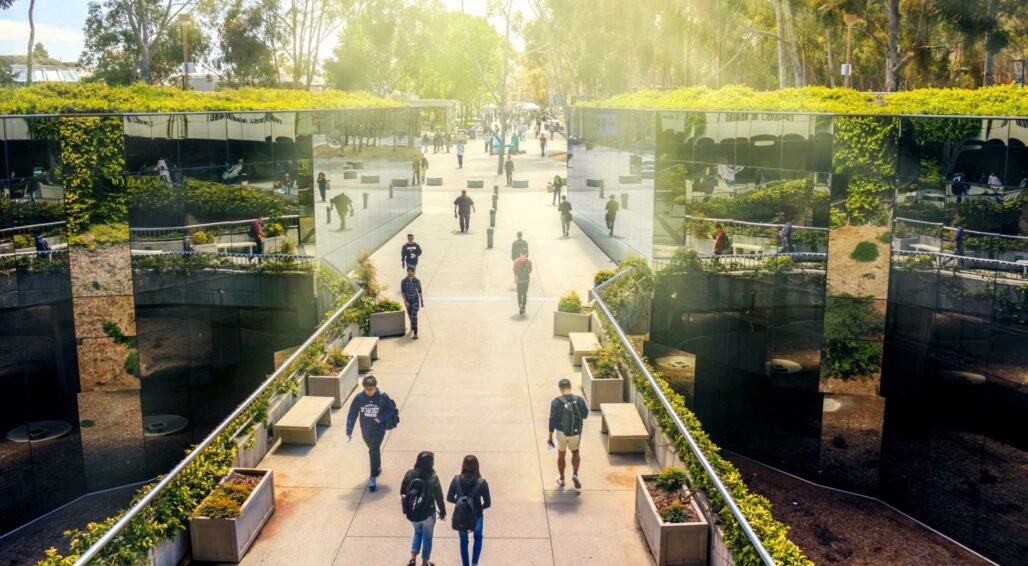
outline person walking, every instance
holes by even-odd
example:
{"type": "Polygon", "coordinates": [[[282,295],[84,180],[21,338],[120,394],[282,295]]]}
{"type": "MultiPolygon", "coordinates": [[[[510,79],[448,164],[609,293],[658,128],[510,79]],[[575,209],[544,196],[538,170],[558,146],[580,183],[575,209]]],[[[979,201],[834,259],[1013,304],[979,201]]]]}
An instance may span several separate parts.
{"type": "Polygon", "coordinates": [[[401,292],[411,325],[411,336],[413,340],[418,340],[418,313],[424,304],[422,287],[420,280],[415,277],[415,267],[408,266],[406,269],[407,276],[401,281],[401,292]]]}
{"type": "Polygon", "coordinates": [[[483,548],[484,510],[491,507],[491,497],[487,481],[481,476],[479,461],[475,455],[467,455],[463,460],[461,473],[452,479],[447,494],[447,501],[454,504],[451,526],[459,533],[462,566],[478,566],[483,548]],[[469,558],[469,533],[474,533],[474,545],[469,558]]]}
{"type": "Polygon", "coordinates": [[[569,170],[573,166],[572,162],[573,156],[573,143],[569,138],[567,141],[566,158],[566,165],[569,170]]]}
{"type": "Polygon", "coordinates": [[[422,156],[417,156],[413,159],[412,166],[412,179],[411,184],[415,186],[420,185],[421,181],[422,174],[421,172],[422,156]]]}
{"type": "Polygon", "coordinates": [[[250,236],[254,241],[256,245],[256,254],[264,254],[264,237],[260,218],[251,221],[250,228],[250,236]]]}
{"type": "Polygon", "coordinates": [[[561,195],[563,187],[563,182],[559,174],[557,176],[556,174],[552,183],[552,200],[551,205],[556,205],[560,203],[561,199],[561,195]]]}
{"type": "Polygon", "coordinates": [[[609,231],[609,235],[613,236],[615,222],[619,207],[614,194],[610,195],[605,207],[606,212],[605,217],[606,224],[609,231]]]}
{"type": "Polygon", "coordinates": [[[37,253],[37,257],[45,257],[52,249],[50,243],[43,237],[42,233],[37,231],[34,235],[34,246],[37,253]]]}
{"type": "Polygon", "coordinates": [[[790,220],[787,219],[784,224],[780,229],[778,233],[782,249],[782,253],[790,253],[794,252],[794,247],[791,236],[792,236],[793,226],[790,220]]]}
{"type": "Polygon", "coordinates": [[[713,253],[716,255],[723,255],[729,247],[729,238],[726,233],[722,224],[717,222],[714,240],[714,246],[713,253]]]}
{"type": "Polygon", "coordinates": [[[563,196],[560,204],[558,207],[558,211],[560,215],[562,227],[562,232],[564,237],[569,237],[569,231],[572,218],[572,208],[571,203],[567,201],[567,197],[563,196]]]}
{"type": "Polygon", "coordinates": [[[469,222],[471,213],[476,212],[473,200],[467,196],[466,190],[462,190],[460,195],[454,202],[454,217],[459,219],[459,225],[461,233],[465,233],[469,228],[469,222]]]}
{"type": "Polygon", "coordinates": [[[401,267],[417,269],[419,259],[422,254],[422,248],[414,240],[414,235],[410,232],[407,236],[407,242],[401,246],[401,267]]]}
{"type": "Polygon", "coordinates": [[[319,172],[317,179],[317,184],[321,198],[321,202],[326,202],[327,195],[329,188],[330,184],[324,172],[319,172]]]}
{"type": "Polygon", "coordinates": [[[527,245],[525,249],[521,250],[520,257],[514,262],[513,267],[514,278],[517,291],[517,298],[520,315],[525,315],[527,303],[527,294],[533,266],[531,260],[528,259],[527,245]]]}
{"type": "Polygon", "coordinates": [[[461,169],[463,168],[463,161],[465,148],[463,142],[458,142],[456,146],[456,152],[458,164],[458,168],[461,169]]]}
{"type": "Polygon", "coordinates": [[[428,450],[418,454],[414,467],[407,471],[401,483],[401,505],[404,513],[414,530],[409,566],[417,566],[417,559],[420,553],[422,560],[422,566],[435,566],[430,560],[433,543],[433,537],[437,512],[439,521],[446,520],[445,502],[439,479],[434,470],[434,454],[428,450]]]}
{"type": "Polygon", "coordinates": [[[550,449],[557,447],[558,453],[557,461],[558,473],[556,482],[559,487],[564,487],[565,483],[566,453],[569,449],[572,454],[572,481],[576,489],[581,489],[581,482],[578,474],[580,465],[580,445],[583,422],[588,416],[589,410],[584,398],[572,393],[572,386],[569,379],[564,378],[559,381],[558,386],[560,394],[551,401],[548,426],[549,432],[547,444],[550,449]],[[556,431],[556,446],[553,438],[556,431]]]}
{"type": "Polygon", "coordinates": [[[332,198],[330,202],[336,212],[340,222],[340,230],[346,230],[346,222],[347,210],[352,218],[354,214],[354,209],[352,201],[346,194],[341,192],[341,193],[332,198]]]}
{"type": "Polygon", "coordinates": [[[444,134],[444,142],[446,153],[450,153],[450,149],[452,141],[452,139],[450,131],[446,131],[444,134]]]}
{"type": "Polygon", "coordinates": [[[506,178],[506,187],[512,187],[512,180],[514,168],[514,165],[510,155],[507,155],[506,161],[504,163],[504,170],[506,178]]]}
{"type": "Polygon", "coordinates": [[[511,260],[515,261],[521,257],[522,253],[527,255],[529,247],[526,240],[523,239],[523,233],[518,231],[516,240],[512,243],[511,252],[511,260]]]}
{"type": "Polygon", "coordinates": [[[427,158],[427,154],[422,154],[420,162],[420,170],[421,182],[423,183],[427,177],[427,173],[429,168],[429,162],[427,158]]]}
{"type": "Polygon", "coordinates": [[[958,220],[956,229],[953,235],[953,242],[955,251],[955,255],[962,256],[964,255],[964,244],[965,222],[958,220]]]}
{"type": "Polygon", "coordinates": [[[396,405],[388,395],[378,389],[375,376],[369,375],[362,379],[363,391],[357,394],[351,403],[348,413],[346,425],[347,442],[351,441],[354,426],[359,416],[362,437],[369,451],[370,469],[369,490],[373,492],[377,489],[377,478],[381,473],[381,445],[386,431],[394,428],[398,422],[398,413],[396,405]]]}
{"type": "Polygon", "coordinates": [[[545,158],[545,152],[547,141],[545,134],[540,134],[539,138],[539,142],[541,154],[541,157],[545,158]]]}

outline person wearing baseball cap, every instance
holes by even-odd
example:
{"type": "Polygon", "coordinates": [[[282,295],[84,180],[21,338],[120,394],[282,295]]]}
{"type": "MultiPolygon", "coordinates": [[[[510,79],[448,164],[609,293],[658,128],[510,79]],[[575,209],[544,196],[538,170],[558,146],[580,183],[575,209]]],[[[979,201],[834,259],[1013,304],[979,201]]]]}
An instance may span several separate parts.
{"type": "Polygon", "coordinates": [[[549,432],[547,444],[550,448],[555,447],[554,440],[554,432],[556,431],[556,447],[558,451],[557,465],[559,474],[556,479],[557,485],[563,488],[565,483],[566,451],[570,449],[572,453],[572,466],[573,470],[572,479],[575,488],[581,489],[581,482],[578,474],[580,463],[580,455],[579,450],[584,419],[588,417],[589,411],[588,406],[584,398],[572,393],[572,385],[569,379],[563,378],[558,383],[560,394],[551,401],[549,420],[549,432]]]}

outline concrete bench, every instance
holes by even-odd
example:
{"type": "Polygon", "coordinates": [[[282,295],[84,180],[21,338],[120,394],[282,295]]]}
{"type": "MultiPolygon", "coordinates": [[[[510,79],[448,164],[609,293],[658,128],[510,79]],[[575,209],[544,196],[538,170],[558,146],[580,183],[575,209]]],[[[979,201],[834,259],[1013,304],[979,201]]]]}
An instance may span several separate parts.
{"type": "Polygon", "coordinates": [[[941,247],[928,244],[916,243],[910,245],[910,248],[917,251],[928,252],[941,253],[941,247]]]}
{"type": "Polygon", "coordinates": [[[380,177],[377,175],[362,175],[360,178],[360,184],[376,184],[380,182],[380,177]]]}
{"type": "Polygon", "coordinates": [[[373,360],[378,359],[377,351],[378,337],[354,337],[343,349],[344,355],[358,358],[358,369],[361,371],[370,371],[373,360]]]}
{"type": "Polygon", "coordinates": [[[392,187],[401,188],[405,188],[410,186],[409,180],[405,179],[391,179],[390,184],[392,187]]]}
{"type": "Polygon", "coordinates": [[[600,344],[595,334],[591,332],[569,332],[570,353],[573,357],[573,366],[580,366],[582,362],[582,357],[591,356],[597,352],[600,348],[600,344]]]}
{"type": "Polygon", "coordinates": [[[599,187],[600,188],[604,187],[604,181],[601,179],[586,179],[586,186],[591,188],[595,188],[599,187]]]}
{"type": "Polygon", "coordinates": [[[357,170],[353,169],[343,170],[343,176],[344,180],[352,179],[356,179],[358,176],[357,170]]]}
{"type": "Polygon", "coordinates": [[[239,242],[217,243],[217,251],[220,253],[253,253],[256,246],[255,242],[249,241],[251,242],[239,242]]]}
{"type": "Polygon", "coordinates": [[[762,246],[754,244],[736,243],[732,243],[733,253],[752,254],[757,254],[762,252],[762,246]]]}
{"type": "Polygon", "coordinates": [[[431,177],[427,179],[427,186],[443,186],[443,177],[431,177]]]}
{"type": "Polygon", "coordinates": [[[622,453],[636,453],[645,452],[649,434],[634,404],[630,403],[600,403],[601,417],[601,432],[608,435],[607,450],[609,454],[622,453]]]}
{"type": "Polygon", "coordinates": [[[641,184],[641,176],[637,175],[623,175],[619,177],[619,183],[623,185],[628,184],[641,184]]]}
{"type": "Polygon", "coordinates": [[[529,188],[529,180],[512,180],[512,188],[518,189],[523,188],[529,188]]]}
{"type": "Polygon", "coordinates": [[[315,445],[317,441],[317,425],[331,426],[331,408],[334,401],[334,397],[303,396],[293,406],[279,421],[274,424],[274,433],[281,439],[283,444],[304,444],[315,445]]]}
{"type": "Polygon", "coordinates": [[[480,179],[468,179],[466,186],[468,188],[484,188],[484,180],[480,179]]]}

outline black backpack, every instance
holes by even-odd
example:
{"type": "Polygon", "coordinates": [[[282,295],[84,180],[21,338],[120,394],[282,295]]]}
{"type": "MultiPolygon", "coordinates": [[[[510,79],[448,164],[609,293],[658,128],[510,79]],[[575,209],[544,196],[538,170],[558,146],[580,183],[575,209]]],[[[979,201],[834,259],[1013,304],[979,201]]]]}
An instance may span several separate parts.
{"type": "Polygon", "coordinates": [[[392,430],[396,428],[400,421],[398,409],[395,402],[389,397],[388,402],[390,403],[393,410],[393,414],[391,418],[384,423],[385,429],[388,430],[392,430]]]}
{"type": "Polygon", "coordinates": [[[406,490],[402,495],[401,506],[404,514],[408,520],[415,522],[423,521],[428,518],[432,511],[432,497],[429,482],[415,475],[412,469],[409,473],[409,482],[406,490]]]}
{"type": "Polygon", "coordinates": [[[562,396],[558,398],[563,405],[563,409],[560,416],[560,430],[566,436],[575,436],[581,434],[583,424],[583,420],[579,411],[579,404],[577,398],[573,397],[569,399],[566,397],[562,396]]]}
{"type": "Polygon", "coordinates": [[[463,493],[462,481],[459,475],[454,478],[457,492],[457,499],[453,508],[451,524],[454,530],[467,532],[475,529],[478,518],[475,507],[475,502],[478,496],[482,483],[481,479],[477,480],[473,489],[467,494],[463,493]]]}

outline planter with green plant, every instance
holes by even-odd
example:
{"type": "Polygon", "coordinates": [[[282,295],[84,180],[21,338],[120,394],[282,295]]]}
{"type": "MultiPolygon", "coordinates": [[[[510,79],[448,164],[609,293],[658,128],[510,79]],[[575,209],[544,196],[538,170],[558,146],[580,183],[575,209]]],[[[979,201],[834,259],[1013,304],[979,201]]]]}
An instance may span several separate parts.
{"type": "Polygon", "coordinates": [[[215,489],[200,502],[189,521],[193,561],[229,562],[239,563],[275,509],[273,471],[247,468],[232,468],[215,489]]]}
{"type": "Polygon", "coordinates": [[[590,310],[582,305],[580,296],[574,291],[569,291],[561,296],[556,310],[554,314],[553,335],[566,337],[572,332],[590,332],[590,310]]]}
{"type": "Polygon", "coordinates": [[[693,491],[686,486],[687,475],[684,469],[670,466],[658,475],[637,475],[635,513],[638,522],[657,565],[703,566],[707,564],[709,524],[693,498],[693,491]]]}
{"type": "Polygon", "coordinates": [[[33,236],[29,234],[15,234],[12,238],[14,250],[17,251],[31,251],[35,249],[35,245],[33,236]]]}
{"type": "Polygon", "coordinates": [[[334,397],[333,407],[339,408],[349,395],[357,387],[358,371],[357,358],[345,355],[338,349],[332,347],[325,357],[319,360],[307,370],[307,386],[308,394],[314,396],[334,397]]]}
{"type": "Polygon", "coordinates": [[[389,300],[380,300],[373,304],[373,309],[369,316],[369,332],[371,336],[381,337],[394,336],[403,336],[406,332],[406,314],[401,304],[395,301],[389,300]]]}
{"type": "Polygon", "coordinates": [[[581,366],[583,392],[589,406],[590,410],[600,410],[600,403],[621,403],[624,399],[624,377],[616,361],[617,355],[613,345],[608,343],[600,348],[595,357],[585,357],[581,366]]]}
{"type": "Polygon", "coordinates": [[[196,231],[190,236],[195,252],[212,253],[217,253],[217,245],[215,235],[202,231],[196,231]]]}
{"type": "Polygon", "coordinates": [[[264,247],[265,253],[287,253],[281,250],[286,242],[286,232],[281,223],[275,222],[270,222],[265,224],[263,231],[264,239],[264,247]]]}

